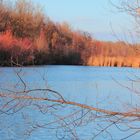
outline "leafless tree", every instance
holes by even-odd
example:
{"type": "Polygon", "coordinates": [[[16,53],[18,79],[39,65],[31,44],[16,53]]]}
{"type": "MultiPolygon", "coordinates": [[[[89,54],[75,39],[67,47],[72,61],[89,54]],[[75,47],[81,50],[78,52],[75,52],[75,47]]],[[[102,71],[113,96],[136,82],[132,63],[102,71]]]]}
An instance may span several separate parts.
{"type": "Polygon", "coordinates": [[[127,14],[131,16],[132,16],[132,17],[135,21],[136,25],[135,23],[136,30],[135,30],[139,35],[140,31],[140,0],[118,0],[117,2],[113,0],[109,0],[113,7],[114,6],[118,11],[119,12],[125,13],[127,14]]]}

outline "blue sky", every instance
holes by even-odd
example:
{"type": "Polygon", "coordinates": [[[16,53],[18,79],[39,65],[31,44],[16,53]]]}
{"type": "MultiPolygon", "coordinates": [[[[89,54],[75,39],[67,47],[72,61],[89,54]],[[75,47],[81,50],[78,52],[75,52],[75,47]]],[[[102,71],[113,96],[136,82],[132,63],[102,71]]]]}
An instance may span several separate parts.
{"type": "MultiPolygon", "coordinates": [[[[81,30],[86,31],[92,34],[95,38],[103,40],[116,40],[116,37],[113,35],[112,30],[113,28],[113,32],[121,38],[119,39],[129,39],[127,34],[127,30],[132,30],[134,25],[133,21],[130,16],[127,15],[123,13],[119,13],[111,4],[108,0],[33,0],[33,2],[41,5],[44,9],[45,14],[50,17],[53,21],[58,22],[65,22],[69,23],[72,28],[76,30],[81,30]]],[[[119,0],[115,0],[113,1],[117,1],[119,0]]]]}

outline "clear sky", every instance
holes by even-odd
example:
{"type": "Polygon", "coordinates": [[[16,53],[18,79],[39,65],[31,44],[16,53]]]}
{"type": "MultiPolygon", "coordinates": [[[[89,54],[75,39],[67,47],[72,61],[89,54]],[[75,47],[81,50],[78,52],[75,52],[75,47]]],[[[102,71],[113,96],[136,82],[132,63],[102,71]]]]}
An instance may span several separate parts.
{"type": "MultiPolygon", "coordinates": [[[[119,39],[129,39],[127,33],[128,30],[132,30],[133,28],[133,20],[127,15],[123,13],[119,13],[111,4],[108,0],[33,0],[34,3],[41,4],[43,7],[46,14],[51,19],[56,22],[66,22],[70,24],[73,29],[86,31],[92,34],[95,38],[103,40],[116,40],[116,38],[113,34],[113,32],[121,38],[119,39]]],[[[117,1],[119,0],[115,0],[113,1],[117,1]]]]}

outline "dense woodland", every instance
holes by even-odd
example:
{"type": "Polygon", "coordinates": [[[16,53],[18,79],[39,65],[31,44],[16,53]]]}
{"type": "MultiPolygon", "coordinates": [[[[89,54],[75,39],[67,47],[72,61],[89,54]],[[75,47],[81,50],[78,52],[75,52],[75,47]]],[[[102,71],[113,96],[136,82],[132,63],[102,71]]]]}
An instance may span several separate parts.
{"type": "Polygon", "coordinates": [[[92,38],[90,34],[85,32],[72,30],[67,23],[62,23],[62,24],[51,21],[48,17],[43,14],[42,10],[28,1],[22,0],[18,0],[15,4],[11,3],[10,4],[2,1],[0,3],[0,66],[29,65],[37,65],[56,64],[79,65],[109,66],[120,66],[140,67],[140,59],[139,44],[132,44],[126,43],[122,41],[115,42],[111,42],[99,41],[93,38],[92,38]]]}

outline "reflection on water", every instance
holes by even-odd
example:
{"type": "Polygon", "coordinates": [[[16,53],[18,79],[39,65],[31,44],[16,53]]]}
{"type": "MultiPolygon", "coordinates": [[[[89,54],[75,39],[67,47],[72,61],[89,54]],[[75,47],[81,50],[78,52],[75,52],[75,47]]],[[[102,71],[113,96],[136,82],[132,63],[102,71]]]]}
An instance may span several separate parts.
{"type": "MultiPolygon", "coordinates": [[[[22,68],[22,77],[25,82],[29,88],[42,88],[49,87],[49,88],[59,92],[64,98],[68,100],[90,105],[98,108],[107,109],[115,111],[124,111],[129,109],[133,107],[134,108],[139,106],[139,96],[132,91],[124,87],[127,87],[140,91],[139,81],[140,73],[140,69],[124,68],[119,68],[97,67],[75,66],[43,66],[41,67],[30,67],[22,68]]],[[[54,131],[52,130],[59,126],[53,125],[49,129],[47,125],[43,128],[39,128],[32,132],[30,136],[25,135],[26,129],[31,130],[36,127],[39,120],[42,124],[50,122],[56,120],[56,114],[60,116],[64,116],[68,114],[68,112],[78,111],[80,109],[75,109],[72,107],[67,108],[66,106],[58,108],[56,109],[54,114],[42,114],[35,110],[31,106],[23,109],[15,114],[11,115],[2,114],[0,117],[0,137],[4,140],[13,140],[26,138],[30,140],[41,140],[52,139],[54,140],[59,138],[68,139],[74,139],[66,131],[69,131],[61,128],[54,131]],[[65,132],[65,137],[63,133],[65,132]]],[[[83,140],[89,139],[94,136],[97,131],[98,133],[97,126],[101,129],[101,127],[106,127],[106,122],[99,119],[98,118],[96,122],[91,119],[91,114],[89,113],[86,117],[93,122],[89,121],[88,126],[81,126],[76,128],[77,135],[83,140]]],[[[15,84],[21,84],[19,79],[14,72],[20,68],[0,68],[0,87],[8,89],[12,89],[15,84]]],[[[126,136],[134,130],[128,131],[125,134],[114,127],[109,127],[108,133],[104,133],[100,136],[95,138],[100,140],[105,139],[111,139],[110,132],[114,138],[114,139],[118,140],[120,135],[122,136],[126,136]]],[[[136,140],[140,139],[138,134],[132,138],[136,140]]],[[[64,121],[63,123],[58,125],[63,125],[64,121]]],[[[73,129],[73,126],[69,126],[73,129]]],[[[69,121],[67,119],[67,124],[69,121]]],[[[125,126],[122,127],[125,128],[125,126]]]]}

